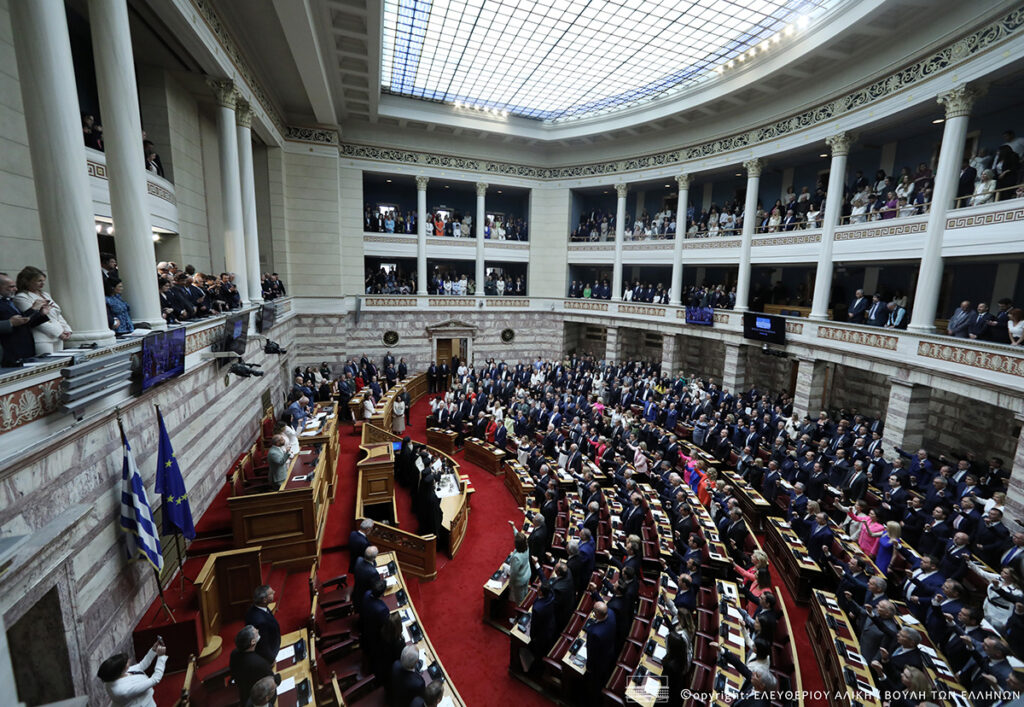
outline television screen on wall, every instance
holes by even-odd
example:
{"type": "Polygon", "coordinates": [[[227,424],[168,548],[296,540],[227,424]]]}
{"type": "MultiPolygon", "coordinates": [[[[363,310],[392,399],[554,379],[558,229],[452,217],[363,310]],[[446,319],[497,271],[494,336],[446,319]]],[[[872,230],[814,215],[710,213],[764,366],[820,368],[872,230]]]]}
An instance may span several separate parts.
{"type": "Polygon", "coordinates": [[[145,337],[142,341],[142,390],[144,391],[168,379],[183,374],[185,367],[185,352],[186,330],[183,326],[164,332],[155,332],[145,337]]]}
{"type": "Polygon", "coordinates": [[[256,325],[258,333],[264,333],[271,329],[276,320],[276,303],[270,302],[262,304],[257,314],[256,325]]]}
{"type": "Polygon", "coordinates": [[[707,307],[687,306],[685,309],[685,320],[686,324],[709,326],[713,326],[714,315],[714,311],[712,307],[707,307]]]}
{"type": "Polygon", "coordinates": [[[229,351],[235,353],[244,357],[247,343],[248,327],[249,314],[229,314],[225,323],[222,337],[222,351],[229,351]]]}
{"type": "Polygon", "coordinates": [[[784,318],[755,312],[745,312],[743,330],[745,338],[773,344],[784,345],[786,331],[784,318]]]}

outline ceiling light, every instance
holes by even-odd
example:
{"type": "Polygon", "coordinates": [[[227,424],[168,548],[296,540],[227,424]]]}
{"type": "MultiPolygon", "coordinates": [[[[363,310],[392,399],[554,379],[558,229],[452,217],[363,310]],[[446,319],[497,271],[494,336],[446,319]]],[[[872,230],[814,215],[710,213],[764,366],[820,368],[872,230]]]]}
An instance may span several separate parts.
{"type": "Polygon", "coordinates": [[[451,187],[449,185],[444,185],[446,186],[443,188],[448,189],[451,187]]]}
{"type": "Polygon", "coordinates": [[[735,176],[737,177],[741,177],[744,175],[741,173],[736,173],[735,176]]]}
{"type": "Polygon", "coordinates": [[[160,237],[159,235],[154,233],[152,236],[153,243],[154,242],[158,242],[160,241],[160,237]]]}
{"type": "Polygon", "coordinates": [[[502,190],[497,190],[497,193],[500,194],[502,193],[502,190]]]}
{"type": "Polygon", "coordinates": [[[502,113],[502,117],[506,117],[507,118],[509,114],[509,111],[507,110],[503,110],[502,113]]]}
{"type": "Polygon", "coordinates": [[[797,20],[797,24],[800,29],[803,30],[807,28],[809,24],[809,18],[805,15],[801,15],[797,20]]]}
{"type": "Polygon", "coordinates": [[[828,156],[828,154],[827,153],[826,153],[819,154],[819,157],[822,158],[827,158],[828,156]]]}
{"type": "Polygon", "coordinates": [[[939,124],[944,123],[945,119],[943,118],[939,118],[932,121],[931,120],[932,124],[939,124]]]}
{"type": "Polygon", "coordinates": [[[388,183],[392,183],[392,179],[386,179],[387,184],[388,183]]]}
{"type": "Polygon", "coordinates": [[[664,184],[665,188],[669,188],[672,186],[669,184],[664,184]]]}
{"type": "Polygon", "coordinates": [[[101,233],[103,228],[103,226],[102,225],[97,223],[95,226],[95,229],[97,233],[101,233]]]}
{"type": "Polygon", "coordinates": [[[793,25],[787,25],[783,30],[785,35],[787,36],[791,36],[795,33],[795,29],[793,25]]]}

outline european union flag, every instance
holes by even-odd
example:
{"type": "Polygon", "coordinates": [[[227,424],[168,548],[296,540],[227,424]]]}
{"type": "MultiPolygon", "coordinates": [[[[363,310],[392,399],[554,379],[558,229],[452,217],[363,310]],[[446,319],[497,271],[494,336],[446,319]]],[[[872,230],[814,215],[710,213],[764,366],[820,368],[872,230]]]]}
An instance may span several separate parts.
{"type": "Polygon", "coordinates": [[[158,464],[156,478],[156,491],[162,494],[163,508],[163,534],[169,535],[179,531],[188,539],[195,539],[195,531],[189,502],[182,475],[176,459],[162,415],[158,408],[159,436],[158,464]]]}

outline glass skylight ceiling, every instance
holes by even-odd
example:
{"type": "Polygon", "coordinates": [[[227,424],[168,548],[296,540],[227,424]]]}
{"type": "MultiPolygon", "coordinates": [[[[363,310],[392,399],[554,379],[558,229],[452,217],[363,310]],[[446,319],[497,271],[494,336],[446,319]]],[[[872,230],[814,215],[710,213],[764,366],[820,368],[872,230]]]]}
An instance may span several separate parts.
{"type": "Polygon", "coordinates": [[[756,52],[771,51],[798,27],[802,29],[840,2],[836,0],[384,0],[382,90],[387,93],[552,122],[574,119],[629,106],[683,89],[714,76],[716,68],[756,52]]]}

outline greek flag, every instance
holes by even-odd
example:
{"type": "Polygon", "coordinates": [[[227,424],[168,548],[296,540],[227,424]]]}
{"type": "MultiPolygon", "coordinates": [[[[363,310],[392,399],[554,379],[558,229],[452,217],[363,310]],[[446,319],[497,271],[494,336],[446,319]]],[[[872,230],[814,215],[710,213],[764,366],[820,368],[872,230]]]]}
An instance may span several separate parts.
{"type": "Polygon", "coordinates": [[[122,428],[123,462],[120,524],[127,537],[127,543],[130,560],[145,558],[158,572],[162,570],[163,562],[162,552],[156,527],[141,476],[122,428]]]}

